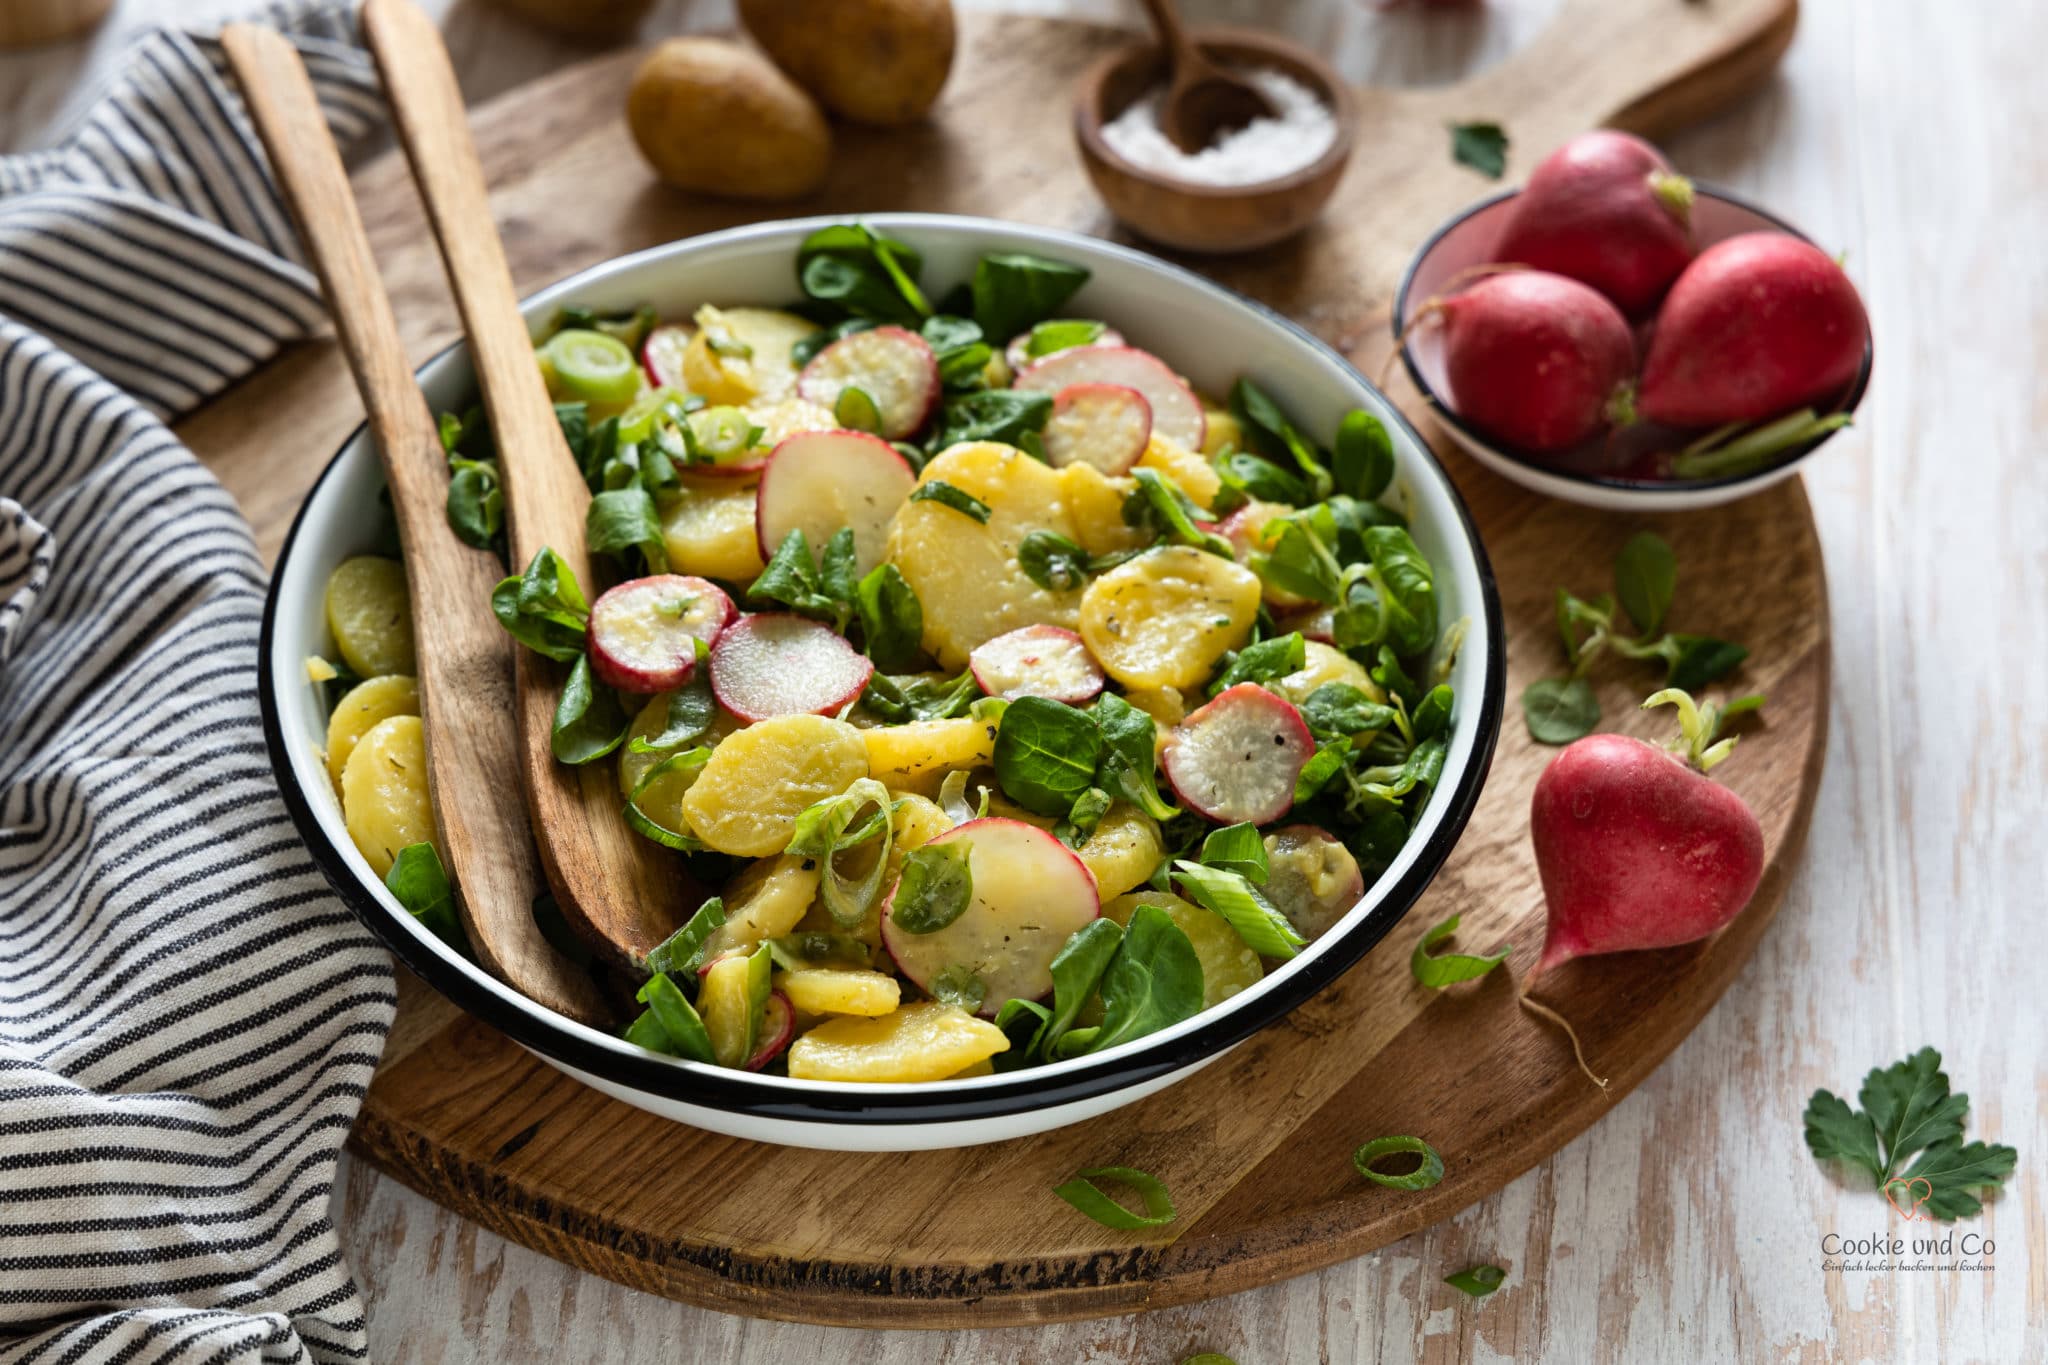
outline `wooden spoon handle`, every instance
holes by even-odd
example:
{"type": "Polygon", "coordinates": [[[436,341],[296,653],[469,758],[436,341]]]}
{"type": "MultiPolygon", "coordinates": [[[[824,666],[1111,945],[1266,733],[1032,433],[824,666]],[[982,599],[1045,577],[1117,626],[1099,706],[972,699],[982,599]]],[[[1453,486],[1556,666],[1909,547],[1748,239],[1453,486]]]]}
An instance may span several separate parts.
{"type": "Polygon", "coordinates": [[[1191,72],[1211,65],[1189,37],[1174,0],[1143,0],[1144,6],[1162,43],[1167,49],[1175,72],[1191,72]]]}
{"type": "Polygon", "coordinates": [[[513,986],[549,1007],[594,1024],[610,1020],[611,1011],[589,977],[551,947],[535,926],[530,906],[541,885],[538,861],[517,807],[493,798],[517,780],[517,744],[509,691],[512,645],[484,606],[500,571],[491,557],[455,541],[444,520],[447,468],[432,415],[412,373],[343,165],[297,50],[273,30],[237,23],[223,31],[223,44],[273,168],[318,273],[381,458],[405,557],[419,657],[417,667],[432,800],[467,933],[480,962],[513,986]]]}
{"type": "MultiPolygon", "coordinates": [[[[487,186],[448,53],[434,22],[407,0],[368,0],[362,20],[458,301],[500,461],[511,552],[519,568],[546,546],[563,556],[593,602],[599,590],[585,546],[583,522],[590,493],[559,428],[535,358],[490,206],[487,186]]],[[[631,832],[623,820],[611,763],[604,760],[571,768],[552,759],[550,737],[556,701],[568,669],[522,648],[516,652],[515,689],[525,793],[545,872],[568,919],[591,943],[624,963],[643,957],[695,910],[697,897],[669,852],[631,832]]]]}

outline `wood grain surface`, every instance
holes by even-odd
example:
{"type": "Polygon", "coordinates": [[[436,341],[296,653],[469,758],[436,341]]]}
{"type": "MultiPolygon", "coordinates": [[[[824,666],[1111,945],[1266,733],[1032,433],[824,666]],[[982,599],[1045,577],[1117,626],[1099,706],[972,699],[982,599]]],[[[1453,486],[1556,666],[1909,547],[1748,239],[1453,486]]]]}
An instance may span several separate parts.
{"type": "MultiPolygon", "coordinates": [[[[1479,1360],[2030,1360],[2048,1357],[2048,1199],[2037,1154],[2048,1149],[2040,968],[2026,948],[2047,874],[2048,779],[2027,662],[2048,656],[2039,389],[2048,283],[2035,238],[2048,205],[2048,162],[2008,134],[2048,118],[2048,96],[2030,55],[2048,44],[2048,13],[2014,4],[1968,15],[1900,0],[1809,0],[1782,74],[1729,113],[1666,143],[1681,168],[1749,195],[1846,251],[1881,336],[1878,380],[1858,422],[1805,476],[1830,568],[1832,744],[1806,856],[1795,864],[1781,911],[1723,1000],[1669,1061],[1586,1133],[1480,1204],[1381,1251],[1254,1291],[1141,1316],[1057,1326],[926,1334],[817,1328],[695,1310],[593,1277],[496,1236],[356,1161],[336,1204],[344,1242],[368,1298],[378,1358],[428,1361],[594,1359],[629,1361],[1173,1362],[1198,1349],[1227,1351],[1241,1362],[1479,1360]],[[1851,1090],[1864,1070],[1931,1041],[1973,1099],[1972,1132],[2020,1147],[2021,1172],[1975,1227],[1998,1242],[1983,1272],[1826,1268],[1819,1239],[1900,1227],[1872,1193],[1816,1167],[1797,1138],[1798,1112],[1815,1085],[1851,1090]],[[1442,1274],[1483,1260],[1509,1268],[1503,1290],[1475,1303],[1438,1282],[1442,1274]]],[[[1450,79],[1530,39],[1555,8],[1541,0],[1500,0],[1472,11],[1190,0],[1196,20],[1273,22],[1316,44],[1352,77],[1389,85],[1450,79]]],[[[35,145],[83,104],[125,27],[173,14],[232,13],[239,0],[126,0],[99,44],[0,59],[0,146],[35,145]]],[[[444,5],[444,23],[472,98],[509,88],[576,55],[473,0],[444,5]]],[[[290,504],[348,424],[330,395],[319,425],[276,453],[277,494],[239,480],[245,508],[290,504]]],[[[450,332],[446,290],[430,283],[399,299],[415,359],[450,332]]],[[[720,5],[668,0],[644,32],[727,22],[720,5]]],[[[1134,21],[1114,0],[1004,0],[1038,10],[1134,21]]],[[[346,384],[319,355],[297,361],[318,383],[346,384]]],[[[394,1049],[434,1019],[407,1006],[394,1049]]],[[[1470,495],[1491,478],[1459,468],[1470,495]]]]}
{"type": "Polygon", "coordinates": [[[223,32],[223,45],[316,271],[379,452],[407,570],[415,640],[425,642],[416,664],[432,804],[469,942],[488,969],[548,1006],[596,1026],[615,1021],[616,1012],[583,972],[547,943],[528,908],[543,886],[531,835],[520,807],[493,798],[518,780],[518,741],[511,704],[512,643],[491,617],[476,610],[502,574],[494,556],[465,546],[448,534],[445,510],[449,477],[435,422],[408,362],[341,159],[297,50],[273,30],[242,23],[223,32]]]}

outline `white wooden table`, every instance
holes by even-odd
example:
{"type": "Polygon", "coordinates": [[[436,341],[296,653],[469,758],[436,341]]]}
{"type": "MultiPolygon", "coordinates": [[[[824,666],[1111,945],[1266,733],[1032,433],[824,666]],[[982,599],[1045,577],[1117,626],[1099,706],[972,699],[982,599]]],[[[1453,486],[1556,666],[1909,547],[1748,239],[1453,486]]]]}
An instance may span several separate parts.
{"type": "MultiPolygon", "coordinates": [[[[629,1291],[499,1240],[346,1158],[335,1218],[369,1303],[377,1359],[439,1361],[1173,1362],[1200,1349],[1261,1363],[1527,1358],[1566,1361],[2048,1360],[2048,961],[2039,927],[2048,885],[2048,412],[2047,87],[2048,10],[2011,0],[1948,7],[1917,0],[1811,0],[1783,72],[1764,93],[1668,148],[1687,172],[1749,193],[1846,251],[1880,338],[1876,382],[1853,434],[1836,442],[1807,476],[1827,556],[1836,647],[1829,763],[1803,869],[1755,959],[1703,1026],[1654,1077],[1580,1140],[1465,1215],[1375,1254],[1263,1290],[1143,1317],[1048,1328],[947,1334],[867,1333],[728,1318],[629,1291]],[[1986,1271],[1839,1272],[1822,1267],[1824,1234],[1867,1235],[1902,1226],[1873,1192],[1838,1184],[1806,1155],[1798,1115],[1816,1085],[1851,1094],[1865,1072],[1925,1044],[1940,1047],[1956,1086],[1972,1095],[1971,1134],[2017,1146],[2021,1171],[1972,1229],[1996,1243],[1986,1271]],[[1507,1286],[1476,1305],[1442,1289],[1439,1276],[1482,1260],[1509,1267],[1507,1286]]],[[[1330,43],[1346,73],[1359,80],[1441,80],[1510,48],[1544,19],[1542,0],[1444,16],[1325,0],[1288,9],[1291,28],[1330,43]]],[[[0,60],[0,148],[36,145],[79,106],[134,27],[242,11],[244,0],[125,0],[94,42],[0,60]]],[[[469,94],[481,99],[577,56],[476,0],[437,0],[469,94]]],[[[668,0],[646,26],[650,34],[726,23],[726,5],[668,0]]],[[[1008,9],[1129,18],[1110,0],[1006,0],[1008,9]]],[[[1188,4],[1196,18],[1272,19],[1277,5],[1188,4]]]]}

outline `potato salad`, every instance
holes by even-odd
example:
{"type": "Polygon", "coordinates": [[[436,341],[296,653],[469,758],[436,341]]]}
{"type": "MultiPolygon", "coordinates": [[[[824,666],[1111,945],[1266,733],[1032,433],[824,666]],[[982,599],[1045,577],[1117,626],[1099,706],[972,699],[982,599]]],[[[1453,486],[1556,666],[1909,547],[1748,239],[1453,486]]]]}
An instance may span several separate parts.
{"type": "MultiPolygon", "coordinates": [[[[606,583],[579,584],[553,550],[512,569],[490,606],[518,642],[568,666],[553,733],[557,761],[615,768],[621,818],[715,894],[630,972],[638,991],[627,1039],[649,1050],[711,1064],[843,1082],[932,1082],[1084,1057],[1177,1024],[1246,990],[1348,914],[1401,849],[1441,774],[1454,702],[1447,678],[1461,624],[1440,622],[1432,568],[1407,531],[1388,432],[1365,410],[1308,433],[1249,376],[1222,393],[1198,393],[1171,363],[1074,305],[1088,272],[1031,254],[988,254],[966,280],[927,282],[916,246],[848,223],[814,232],[794,260],[790,307],[723,298],[676,317],[566,310],[536,345],[560,423],[591,489],[586,538],[606,583]]],[[[327,758],[358,848],[405,902],[441,895],[424,779],[401,566],[386,556],[346,561],[328,589],[338,665],[327,758]]],[[[453,533],[503,552],[502,502],[489,431],[476,414],[444,417],[453,533]]]]}

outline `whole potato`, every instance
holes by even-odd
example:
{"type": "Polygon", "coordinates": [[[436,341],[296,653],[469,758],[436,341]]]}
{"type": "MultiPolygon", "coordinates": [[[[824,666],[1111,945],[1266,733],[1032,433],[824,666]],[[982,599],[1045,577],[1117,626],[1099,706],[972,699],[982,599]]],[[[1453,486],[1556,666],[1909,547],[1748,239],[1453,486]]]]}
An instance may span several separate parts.
{"type": "Polygon", "coordinates": [[[951,65],[955,43],[955,22],[950,0],[738,0],[742,23],[774,60],[831,111],[855,121],[887,127],[920,119],[937,99],[951,65]]]}
{"type": "Polygon", "coordinates": [[[749,199],[780,199],[801,196],[818,187],[831,157],[831,131],[815,104],[774,66],[749,50],[729,42],[699,37],[666,40],[652,51],[636,72],[627,99],[627,121],[638,147],[664,179],[681,188],[749,199]]]}

